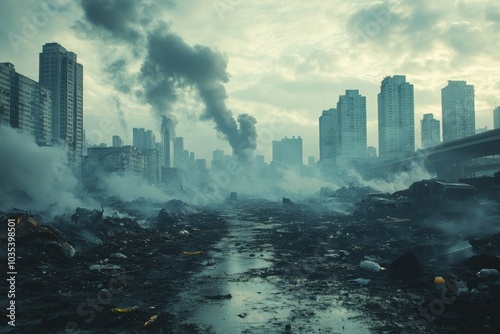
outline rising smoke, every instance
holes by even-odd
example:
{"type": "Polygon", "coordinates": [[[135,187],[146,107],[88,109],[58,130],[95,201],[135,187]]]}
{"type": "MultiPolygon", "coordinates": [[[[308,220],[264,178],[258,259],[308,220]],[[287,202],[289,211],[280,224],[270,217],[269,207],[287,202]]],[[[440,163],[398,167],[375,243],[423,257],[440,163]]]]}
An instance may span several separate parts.
{"type": "Polygon", "coordinates": [[[7,126],[0,126],[0,156],[2,156],[2,164],[0,164],[0,183],[2,187],[0,194],[0,210],[9,210],[14,207],[26,210],[30,210],[55,214],[70,212],[83,203],[84,199],[74,196],[79,193],[78,182],[65,165],[67,158],[65,150],[59,147],[38,147],[31,136],[25,133],[21,133],[7,126]]]}
{"type": "MultiPolygon", "coordinates": [[[[81,0],[86,20],[91,26],[86,29],[93,31],[101,38],[112,37],[128,44],[136,56],[141,57],[142,67],[136,78],[139,89],[136,95],[150,105],[159,120],[168,119],[172,125],[176,124],[173,108],[181,89],[194,88],[205,107],[200,119],[214,122],[216,130],[223,135],[233,149],[233,153],[242,161],[252,160],[256,147],[256,119],[247,114],[241,114],[235,119],[232,112],[226,105],[227,95],[225,85],[229,80],[227,69],[227,59],[223,54],[203,45],[190,46],[179,36],[173,33],[167,24],[159,20],[152,20],[147,14],[155,13],[150,7],[132,0],[116,1],[81,0]],[[142,46],[146,51],[143,55],[142,46]]],[[[120,91],[128,90],[123,85],[123,73],[127,73],[128,62],[121,58],[110,63],[115,69],[115,85],[120,91]]],[[[169,129],[171,133],[175,131],[173,127],[169,129]]]]}

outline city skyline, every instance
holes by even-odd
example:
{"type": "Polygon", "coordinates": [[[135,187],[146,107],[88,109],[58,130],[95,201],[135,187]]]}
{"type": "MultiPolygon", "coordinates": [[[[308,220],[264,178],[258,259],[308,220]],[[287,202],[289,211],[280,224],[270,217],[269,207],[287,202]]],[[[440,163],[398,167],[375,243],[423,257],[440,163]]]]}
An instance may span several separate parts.
{"type": "MultiPolygon", "coordinates": [[[[403,74],[415,86],[415,145],[420,148],[419,122],[423,114],[432,113],[441,120],[440,91],[449,80],[465,80],[476,87],[476,127],[493,128],[493,115],[499,83],[495,65],[497,48],[494,33],[499,21],[492,1],[480,1],[473,4],[456,2],[451,7],[427,1],[416,6],[409,3],[401,4],[385,1],[374,4],[363,2],[325,4],[321,2],[276,4],[236,2],[222,11],[211,3],[198,4],[193,1],[169,1],[167,6],[162,2],[148,1],[147,9],[156,9],[151,21],[168,21],[169,29],[191,46],[199,44],[222,53],[227,61],[227,106],[235,115],[247,113],[257,118],[257,133],[263,138],[271,133],[271,140],[300,135],[304,144],[304,157],[313,156],[319,158],[317,120],[322,111],[335,107],[336,97],[348,90],[358,90],[367,100],[367,120],[368,146],[378,147],[376,96],[382,79],[388,75],[403,74]],[[398,53],[384,47],[398,44],[398,53]],[[276,119],[287,126],[272,126],[276,119]],[[473,40],[472,46],[463,40],[473,40]],[[459,38],[463,35],[475,38],[459,38]],[[476,30],[483,32],[478,37],[476,30]]],[[[152,35],[153,28],[138,25],[139,9],[131,2],[130,8],[114,22],[98,21],[88,8],[66,0],[54,0],[45,2],[27,2],[6,1],[1,5],[6,9],[0,26],[3,45],[0,62],[13,62],[19,73],[37,81],[38,63],[36,57],[43,44],[54,40],[78,55],[78,61],[85,66],[84,81],[84,127],[86,131],[101,130],[103,117],[115,123],[114,133],[105,133],[104,142],[111,146],[111,135],[120,135],[126,143],[131,143],[131,127],[153,128],[158,138],[161,122],[150,108],[134,96],[136,86],[127,94],[125,87],[120,87],[111,72],[122,75],[121,82],[126,84],[128,76],[138,72],[143,59],[140,53],[134,62],[132,52],[127,51],[131,35],[124,36],[123,32],[152,35]],[[32,32],[24,27],[38,13],[46,13],[47,20],[37,22],[32,32]],[[130,64],[130,72],[116,71],[121,61],[130,64]]],[[[185,144],[203,158],[210,160],[210,152],[217,147],[229,152],[230,147],[217,132],[212,121],[199,121],[203,105],[195,90],[181,89],[175,107],[177,126],[175,135],[184,137],[185,144]]],[[[271,141],[258,141],[256,154],[265,155],[267,161],[271,160],[271,141]]]]}

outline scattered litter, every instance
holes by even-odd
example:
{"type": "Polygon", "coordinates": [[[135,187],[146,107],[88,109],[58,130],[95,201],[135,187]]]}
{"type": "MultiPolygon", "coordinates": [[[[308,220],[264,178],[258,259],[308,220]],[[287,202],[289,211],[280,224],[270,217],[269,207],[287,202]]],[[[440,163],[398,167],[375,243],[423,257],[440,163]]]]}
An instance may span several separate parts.
{"type": "Polygon", "coordinates": [[[385,270],[387,269],[380,266],[380,265],[374,262],[366,260],[360,262],[359,266],[363,269],[374,272],[379,272],[383,270],[385,270]]]}
{"type": "Polygon", "coordinates": [[[441,291],[445,289],[446,289],[446,285],[445,281],[443,277],[438,276],[434,278],[434,282],[436,289],[436,290],[441,291]]]}
{"type": "Polygon", "coordinates": [[[127,256],[121,253],[114,253],[110,255],[111,258],[122,259],[127,259],[127,256]]]}
{"type": "Polygon", "coordinates": [[[371,279],[367,279],[363,278],[359,277],[361,278],[353,279],[352,279],[347,282],[357,283],[361,285],[365,285],[364,286],[368,285],[371,281],[371,279]]]}
{"type": "Polygon", "coordinates": [[[238,317],[243,318],[245,318],[247,315],[247,313],[240,313],[239,315],[238,313],[238,317]]]}
{"type": "Polygon", "coordinates": [[[135,306],[131,308],[112,308],[111,311],[113,313],[129,313],[139,309],[139,307],[137,306],[135,306]]]}
{"type": "Polygon", "coordinates": [[[201,255],[205,253],[202,251],[192,251],[194,252],[187,251],[183,251],[182,254],[185,255],[201,255]]]}
{"type": "Polygon", "coordinates": [[[120,270],[121,268],[120,266],[111,264],[94,264],[96,265],[92,265],[88,268],[91,270],[100,270],[98,271],[105,270],[120,270]]]}
{"type": "Polygon", "coordinates": [[[146,327],[150,325],[156,321],[158,317],[158,315],[153,315],[153,316],[149,318],[150,319],[146,321],[143,326],[146,327]]]}
{"type": "Polygon", "coordinates": [[[485,279],[490,278],[498,278],[500,275],[499,271],[495,269],[481,269],[477,274],[478,277],[481,278],[485,279]]]}

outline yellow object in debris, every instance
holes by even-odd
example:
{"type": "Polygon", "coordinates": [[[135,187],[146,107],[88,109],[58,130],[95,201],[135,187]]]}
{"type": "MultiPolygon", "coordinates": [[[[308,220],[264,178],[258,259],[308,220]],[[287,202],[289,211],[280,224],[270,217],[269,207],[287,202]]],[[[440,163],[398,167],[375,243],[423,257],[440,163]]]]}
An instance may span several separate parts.
{"type": "Polygon", "coordinates": [[[112,308],[111,311],[113,313],[127,313],[132,312],[139,309],[139,307],[137,306],[135,306],[131,308],[112,308]]]}
{"type": "Polygon", "coordinates": [[[144,323],[144,327],[148,326],[157,320],[158,316],[159,315],[155,315],[151,317],[148,321],[144,323]]]}
{"type": "Polygon", "coordinates": [[[202,251],[197,251],[191,252],[185,251],[181,253],[184,255],[200,255],[205,253],[202,251]]]}

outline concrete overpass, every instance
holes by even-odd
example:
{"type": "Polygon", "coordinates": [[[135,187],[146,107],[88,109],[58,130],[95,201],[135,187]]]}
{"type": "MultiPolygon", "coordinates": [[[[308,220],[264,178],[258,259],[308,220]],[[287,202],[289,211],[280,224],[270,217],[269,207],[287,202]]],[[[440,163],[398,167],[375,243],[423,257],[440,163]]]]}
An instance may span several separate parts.
{"type": "Polygon", "coordinates": [[[391,159],[379,160],[376,164],[358,165],[360,172],[367,177],[380,177],[384,178],[389,175],[399,171],[405,171],[411,169],[414,164],[423,164],[428,170],[437,174],[437,178],[450,182],[456,182],[459,178],[463,178],[469,162],[471,159],[500,154],[500,129],[495,129],[454,141],[441,144],[431,148],[419,150],[410,154],[391,159]]]}
{"type": "Polygon", "coordinates": [[[436,172],[438,178],[448,181],[456,181],[460,178],[465,176],[464,172],[467,167],[467,162],[472,159],[499,154],[500,154],[500,129],[496,129],[446,143],[421,151],[421,154],[425,155],[425,165],[431,170],[436,172]]]}

